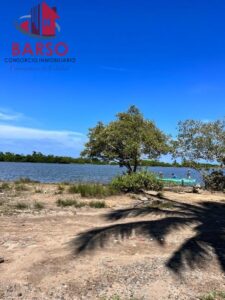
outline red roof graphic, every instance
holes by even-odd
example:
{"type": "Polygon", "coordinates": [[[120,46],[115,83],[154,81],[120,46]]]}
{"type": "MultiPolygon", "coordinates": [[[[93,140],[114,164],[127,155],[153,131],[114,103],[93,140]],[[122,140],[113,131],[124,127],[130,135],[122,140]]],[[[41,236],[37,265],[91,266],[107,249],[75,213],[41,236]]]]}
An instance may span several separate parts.
{"type": "Polygon", "coordinates": [[[45,2],[44,2],[31,9],[31,15],[30,20],[25,21],[20,24],[20,28],[25,32],[40,36],[44,36],[48,37],[55,36],[56,32],[56,20],[61,18],[58,16],[56,7],[52,7],[52,8],[45,2]]]}

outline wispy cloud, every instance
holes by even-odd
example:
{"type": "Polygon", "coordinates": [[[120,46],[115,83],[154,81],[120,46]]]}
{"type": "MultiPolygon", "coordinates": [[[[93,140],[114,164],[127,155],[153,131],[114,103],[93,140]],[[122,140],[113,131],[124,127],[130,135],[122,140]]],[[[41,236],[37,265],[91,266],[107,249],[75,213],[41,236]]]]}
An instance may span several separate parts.
{"type": "Polygon", "coordinates": [[[3,139],[14,139],[19,140],[23,139],[30,140],[46,140],[46,139],[50,140],[54,140],[64,144],[68,146],[71,146],[75,144],[73,143],[81,140],[84,139],[84,135],[80,133],[71,131],[61,131],[47,130],[31,128],[12,126],[14,125],[0,125],[0,138],[3,139]]]}
{"type": "Polygon", "coordinates": [[[23,114],[19,113],[11,113],[4,110],[0,109],[0,121],[15,121],[19,120],[23,118],[23,114]]]}
{"type": "Polygon", "coordinates": [[[0,147],[6,151],[21,152],[29,152],[34,150],[46,152],[51,153],[65,153],[70,152],[78,154],[82,149],[86,140],[86,136],[82,133],[71,131],[62,131],[39,129],[36,128],[22,127],[12,125],[0,124],[0,147]]]}

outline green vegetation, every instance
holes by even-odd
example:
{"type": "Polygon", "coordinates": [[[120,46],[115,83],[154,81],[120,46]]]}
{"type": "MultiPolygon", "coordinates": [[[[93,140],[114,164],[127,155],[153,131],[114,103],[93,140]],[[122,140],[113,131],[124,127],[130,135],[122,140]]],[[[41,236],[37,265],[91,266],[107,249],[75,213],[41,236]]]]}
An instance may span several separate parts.
{"type": "Polygon", "coordinates": [[[22,177],[15,181],[15,184],[23,184],[36,183],[40,183],[37,181],[31,180],[30,178],[26,177],[22,177]]]}
{"type": "Polygon", "coordinates": [[[62,181],[61,185],[67,186],[71,184],[70,182],[65,182],[67,181],[63,182],[62,181]]]}
{"type": "MultiPolygon", "coordinates": [[[[39,153],[42,158],[41,162],[33,157],[33,154],[29,155],[16,154],[8,152],[6,153],[0,152],[0,162],[22,162],[45,163],[50,163],[73,164],[83,164],[106,165],[118,165],[120,164],[110,161],[105,161],[98,159],[81,158],[64,157],[54,156],[52,155],[46,156],[41,153],[39,153]],[[32,157],[32,159],[29,158],[32,157]],[[51,159],[48,158],[51,157],[51,159]]],[[[194,164],[198,169],[205,168],[210,169],[219,165],[207,163],[200,163],[188,161],[184,160],[182,163],[178,163],[176,160],[172,163],[157,161],[159,160],[140,159],[140,166],[145,167],[193,167],[194,164]]],[[[38,183],[38,181],[34,181],[28,178],[25,178],[25,183],[38,183]]],[[[71,184],[68,182],[61,183],[65,185],[71,184]]],[[[24,180],[23,178],[16,181],[17,182],[24,180]]]]}
{"type": "Polygon", "coordinates": [[[88,203],[88,207],[89,206],[92,208],[106,208],[107,207],[105,201],[92,201],[88,203]]]}
{"type": "Polygon", "coordinates": [[[57,188],[59,195],[61,193],[62,194],[64,192],[65,188],[64,186],[60,185],[59,184],[57,188]]]}
{"type": "MultiPolygon", "coordinates": [[[[9,153],[11,152],[0,152],[0,162],[22,162],[45,163],[61,163],[66,164],[70,163],[83,164],[108,164],[126,167],[129,173],[136,172],[138,166],[187,167],[193,167],[197,169],[217,167],[218,164],[225,165],[225,119],[209,122],[190,120],[179,122],[178,127],[178,134],[176,140],[172,141],[161,131],[156,126],[152,121],[145,119],[139,110],[135,106],[131,106],[127,112],[118,113],[115,120],[106,125],[100,122],[93,128],[89,132],[89,140],[84,150],[79,158],[66,157],[62,156],[45,155],[39,152],[34,152],[28,155],[9,153]],[[161,162],[157,160],[161,155],[168,153],[173,153],[174,158],[181,158],[183,163],[178,163],[176,160],[172,163],[161,162]],[[202,159],[205,163],[199,163],[202,159]]],[[[20,183],[31,183],[33,181],[26,178],[20,183]]]]}
{"type": "Polygon", "coordinates": [[[63,192],[65,191],[65,186],[64,186],[61,184],[59,184],[57,188],[57,191],[55,193],[56,195],[60,195],[64,193],[63,192]]]}
{"type": "Polygon", "coordinates": [[[107,299],[109,300],[123,300],[119,297],[121,296],[115,295],[113,296],[112,297],[112,298],[107,299]]]}
{"type": "Polygon", "coordinates": [[[223,172],[224,171],[219,170],[217,171],[213,171],[209,174],[203,175],[204,180],[205,184],[205,188],[208,190],[215,191],[225,191],[225,176],[223,172]]]}
{"type": "Polygon", "coordinates": [[[10,152],[0,152],[0,162],[22,162],[43,163],[51,163],[68,164],[72,163],[77,164],[95,164],[99,165],[104,164],[106,163],[102,161],[97,159],[91,159],[85,158],[79,157],[81,158],[76,158],[60,156],[49,155],[45,155],[40,152],[37,152],[33,151],[33,153],[28,155],[19,154],[15,154],[10,152]]]}
{"type": "Polygon", "coordinates": [[[23,202],[17,202],[15,205],[15,209],[21,210],[25,210],[29,208],[28,204],[23,202]]]}
{"type": "Polygon", "coordinates": [[[165,154],[169,152],[170,148],[168,144],[168,137],[163,132],[159,130],[153,122],[145,119],[136,106],[131,106],[126,113],[117,113],[116,120],[106,125],[100,122],[93,128],[89,132],[89,142],[85,145],[85,149],[81,154],[83,157],[91,159],[99,159],[103,161],[116,163],[121,167],[126,167],[129,174],[137,171],[137,167],[141,165],[141,158],[144,154],[150,159],[157,159],[161,154],[165,154]]]}
{"type": "Polygon", "coordinates": [[[22,191],[29,191],[29,188],[24,184],[16,184],[15,186],[15,190],[19,192],[22,191]]]}
{"type": "Polygon", "coordinates": [[[225,292],[217,291],[213,291],[199,298],[201,300],[221,300],[225,299],[225,292]]]}
{"type": "Polygon", "coordinates": [[[142,172],[135,173],[119,176],[113,179],[111,183],[112,187],[122,192],[131,192],[138,193],[142,191],[143,190],[153,190],[158,191],[162,190],[163,186],[163,183],[157,179],[155,175],[149,172],[144,171],[142,172]]]}
{"type": "Polygon", "coordinates": [[[107,207],[105,202],[103,201],[98,201],[84,202],[78,201],[75,199],[58,199],[56,202],[57,206],[62,207],[70,207],[72,206],[76,208],[80,208],[83,207],[88,206],[92,208],[105,208],[107,207]]]}
{"type": "Polygon", "coordinates": [[[206,122],[191,120],[187,120],[183,122],[179,122],[178,127],[178,133],[176,141],[175,140],[173,144],[174,148],[173,152],[175,157],[180,157],[187,161],[195,162],[200,160],[211,161],[215,161],[222,165],[225,165],[225,119],[223,120],[219,120],[212,122],[206,122]]]}
{"type": "Polygon", "coordinates": [[[120,297],[119,295],[113,295],[113,296],[109,298],[107,297],[102,297],[98,300],[143,300],[143,298],[140,299],[139,297],[139,299],[135,298],[132,296],[128,299],[128,298],[125,299],[120,297]]]}
{"type": "Polygon", "coordinates": [[[68,188],[68,192],[72,194],[79,194],[82,196],[80,197],[93,198],[102,198],[113,195],[118,194],[118,192],[116,189],[109,185],[95,184],[74,184],[76,185],[72,185],[68,188]]]}
{"type": "Polygon", "coordinates": [[[160,199],[163,199],[164,198],[164,194],[163,191],[161,191],[157,193],[157,197],[160,199]]]}
{"type": "Polygon", "coordinates": [[[57,203],[57,206],[62,207],[68,207],[73,206],[77,208],[79,208],[85,206],[85,203],[80,202],[74,199],[58,199],[56,203],[57,203]]]}
{"type": "Polygon", "coordinates": [[[11,188],[9,184],[5,182],[1,184],[0,187],[0,192],[7,191],[5,190],[10,190],[11,188]]]}
{"type": "Polygon", "coordinates": [[[172,202],[166,201],[155,200],[150,204],[148,205],[149,207],[163,209],[172,209],[174,208],[174,204],[172,202]]]}
{"type": "Polygon", "coordinates": [[[34,205],[34,209],[39,210],[45,209],[44,208],[44,204],[40,202],[35,202],[34,205]]]}
{"type": "Polygon", "coordinates": [[[35,193],[42,193],[43,192],[42,189],[36,188],[35,189],[35,193]]]}
{"type": "Polygon", "coordinates": [[[218,164],[206,163],[201,163],[194,161],[189,161],[185,159],[183,159],[182,163],[177,166],[178,167],[195,168],[193,169],[199,170],[203,170],[201,169],[208,170],[209,170],[213,168],[218,168],[219,166],[218,164]]]}
{"type": "Polygon", "coordinates": [[[74,206],[77,202],[77,200],[69,199],[64,199],[66,200],[60,199],[59,198],[56,202],[57,206],[61,207],[74,206]]]}
{"type": "Polygon", "coordinates": [[[188,162],[192,168],[194,168],[203,171],[209,170],[207,175],[203,173],[203,177],[206,189],[217,191],[223,191],[225,188],[225,178],[223,170],[210,170],[210,166],[202,164],[198,164],[198,160],[213,161],[218,163],[217,167],[221,166],[223,169],[225,165],[225,119],[223,120],[219,120],[212,122],[206,122],[191,120],[187,120],[178,124],[178,133],[176,141],[173,142],[173,156],[182,158],[184,162],[188,162]]]}

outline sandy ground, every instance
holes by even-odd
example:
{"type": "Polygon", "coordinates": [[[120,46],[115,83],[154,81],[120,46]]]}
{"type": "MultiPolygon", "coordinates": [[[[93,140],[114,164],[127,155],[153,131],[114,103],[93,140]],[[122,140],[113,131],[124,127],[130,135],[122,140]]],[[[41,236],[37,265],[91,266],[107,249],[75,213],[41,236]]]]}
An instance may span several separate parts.
{"type": "MultiPolygon", "coordinates": [[[[150,234],[146,233],[146,224],[150,221],[162,220],[165,216],[157,213],[133,215],[129,218],[111,220],[104,218],[105,214],[122,209],[131,208],[138,204],[136,197],[126,196],[115,196],[105,199],[108,208],[100,209],[86,207],[80,208],[67,207],[63,208],[57,207],[56,199],[80,199],[80,195],[69,195],[66,190],[59,192],[57,185],[26,184],[28,191],[16,191],[11,183],[9,190],[2,191],[0,195],[0,257],[4,257],[4,262],[0,264],[0,299],[61,299],[138,300],[142,299],[151,300],[172,299],[187,300],[198,299],[212,290],[225,291],[225,273],[220,262],[225,259],[224,248],[219,261],[211,246],[207,251],[211,254],[195,256],[189,253],[186,257],[180,272],[175,273],[173,268],[168,268],[167,262],[184,242],[195,235],[195,224],[186,224],[167,231],[167,225],[163,227],[158,226],[156,231],[150,234]],[[93,237],[91,245],[83,252],[77,254],[78,237],[85,237],[78,235],[96,228],[107,227],[98,242],[98,235],[93,237]],[[29,203],[30,208],[21,210],[14,207],[15,203],[22,202],[29,203]],[[35,201],[44,203],[44,208],[40,210],[32,208],[35,201]],[[140,227],[136,228],[136,222],[142,222],[140,227]],[[108,227],[116,224],[121,224],[116,227],[108,227]],[[164,227],[163,238],[161,231],[164,227]],[[131,232],[126,229],[132,227],[131,232]]],[[[225,195],[203,192],[199,194],[167,192],[163,196],[184,204],[198,205],[207,201],[220,205],[225,204],[225,195]]],[[[214,235],[218,234],[218,230],[213,233],[210,226],[209,234],[214,235]]],[[[222,234],[225,234],[225,228],[222,227],[222,234]]],[[[216,226],[225,226],[223,222],[216,226]]],[[[81,201],[89,202],[88,198],[81,201]]],[[[136,209],[142,208],[138,205],[136,209]]]]}

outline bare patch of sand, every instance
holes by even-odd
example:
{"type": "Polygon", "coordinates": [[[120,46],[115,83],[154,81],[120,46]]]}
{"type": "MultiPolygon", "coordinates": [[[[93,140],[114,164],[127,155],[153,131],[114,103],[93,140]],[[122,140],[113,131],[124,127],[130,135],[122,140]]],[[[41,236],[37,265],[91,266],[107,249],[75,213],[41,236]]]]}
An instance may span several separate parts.
{"type": "MultiPolygon", "coordinates": [[[[165,266],[167,260],[180,246],[187,239],[193,236],[192,226],[185,226],[167,235],[165,245],[161,245],[152,239],[134,234],[124,239],[113,238],[102,248],[98,248],[91,252],[80,255],[76,254],[71,243],[78,234],[94,228],[98,228],[115,224],[104,219],[103,215],[114,209],[132,207],[136,200],[129,196],[115,196],[105,199],[108,209],[95,209],[87,207],[79,208],[68,207],[64,208],[57,207],[56,203],[57,199],[62,198],[78,199],[80,201],[90,201],[90,199],[81,199],[79,195],[72,195],[67,193],[67,187],[60,195],[57,185],[49,184],[27,184],[28,190],[17,192],[12,189],[4,192],[0,195],[0,201],[5,202],[0,207],[0,256],[5,258],[5,262],[0,265],[0,299],[100,299],[112,299],[115,295],[122,300],[136,299],[157,300],[169,299],[190,300],[198,299],[199,295],[204,294],[212,290],[225,290],[225,275],[221,269],[215,256],[210,259],[204,267],[188,268],[178,275],[175,274],[165,266]],[[20,210],[12,209],[14,204],[22,201],[29,204],[29,209],[20,210]],[[44,208],[40,210],[35,210],[32,205],[36,202],[44,203],[44,208]],[[8,209],[4,209],[8,205],[8,209]]],[[[225,202],[225,194],[202,192],[202,194],[178,193],[168,191],[163,194],[166,198],[180,202],[194,204],[206,201],[221,203],[225,202]]],[[[129,222],[160,219],[160,216],[152,215],[129,218],[129,222]]],[[[126,223],[128,220],[122,220],[115,223],[126,223]]]]}

